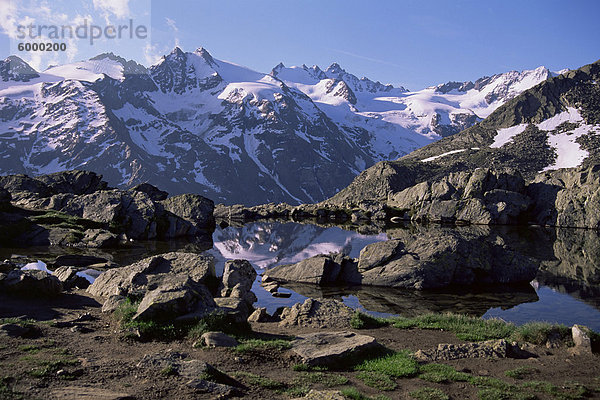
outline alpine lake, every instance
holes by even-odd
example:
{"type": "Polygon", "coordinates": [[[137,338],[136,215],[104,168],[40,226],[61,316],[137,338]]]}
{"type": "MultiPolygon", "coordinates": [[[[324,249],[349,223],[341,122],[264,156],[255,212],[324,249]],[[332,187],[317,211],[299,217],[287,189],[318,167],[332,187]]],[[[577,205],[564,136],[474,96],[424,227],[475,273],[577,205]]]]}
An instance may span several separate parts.
{"type": "MultiPolygon", "coordinates": [[[[353,308],[377,316],[414,316],[427,313],[461,313],[484,318],[499,318],[519,325],[531,321],[544,321],[566,325],[581,324],[600,332],[600,233],[592,230],[538,227],[488,226],[443,227],[482,236],[493,235],[494,240],[501,240],[512,249],[534,259],[540,265],[536,278],[529,283],[517,285],[497,285],[481,287],[457,287],[449,289],[420,291],[366,286],[320,286],[304,284],[283,284],[278,291],[290,294],[287,298],[274,297],[260,285],[260,275],[264,270],[278,265],[294,263],[315,255],[340,252],[355,258],[367,244],[394,238],[402,239],[408,232],[430,229],[441,229],[440,225],[399,225],[379,227],[369,225],[353,227],[270,221],[217,227],[212,234],[193,240],[133,242],[116,249],[83,249],[58,247],[0,248],[0,257],[4,259],[12,257],[50,262],[59,255],[75,253],[102,257],[120,265],[126,265],[151,255],[172,251],[206,252],[214,257],[217,275],[221,274],[226,260],[245,259],[251,262],[259,275],[252,288],[258,299],[255,307],[266,307],[270,314],[278,308],[302,302],[307,298],[336,298],[353,308]]],[[[103,271],[87,270],[92,279],[103,271]]]]}

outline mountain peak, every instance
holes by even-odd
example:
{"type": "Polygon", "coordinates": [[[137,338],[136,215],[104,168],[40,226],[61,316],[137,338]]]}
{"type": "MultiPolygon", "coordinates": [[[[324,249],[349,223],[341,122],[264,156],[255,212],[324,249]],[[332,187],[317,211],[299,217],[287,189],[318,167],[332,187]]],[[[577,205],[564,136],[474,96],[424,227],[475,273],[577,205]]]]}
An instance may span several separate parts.
{"type": "Polygon", "coordinates": [[[338,63],[334,62],[326,69],[326,73],[327,72],[334,74],[338,74],[341,73],[346,72],[338,63]]]}
{"type": "Polygon", "coordinates": [[[12,55],[0,62],[0,79],[5,82],[9,80],[22,81],[26,82],[33,78],[40,77],[36,70],[32,68],[29,64],[19,57],[12,55]]]}
{"type": "Polygon", "coordinates": [[[209,64],[211,66],[215,66],[215,62],[212,56],[205,48],[201,47],[200,47],[194,51],[194,53],[204,59],[208,65],[209,64]]]}

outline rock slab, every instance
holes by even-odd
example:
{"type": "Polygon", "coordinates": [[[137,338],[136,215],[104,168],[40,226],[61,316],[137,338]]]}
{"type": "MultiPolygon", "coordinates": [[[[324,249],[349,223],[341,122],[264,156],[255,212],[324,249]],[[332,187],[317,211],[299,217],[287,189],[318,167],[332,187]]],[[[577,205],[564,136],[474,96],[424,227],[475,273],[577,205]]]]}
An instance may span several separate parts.
{"type": "Polygon", "coordinates": [[[299,355],[302,359],[304,363],[310,366],[332,366],[352,357],[357,357],[363,354],[380,348],[381,346],[373,337],[348,331],[340,331],[336,332],[321,332],[303,335],[295,339],[292,343],[292,351],[299,355]]]}

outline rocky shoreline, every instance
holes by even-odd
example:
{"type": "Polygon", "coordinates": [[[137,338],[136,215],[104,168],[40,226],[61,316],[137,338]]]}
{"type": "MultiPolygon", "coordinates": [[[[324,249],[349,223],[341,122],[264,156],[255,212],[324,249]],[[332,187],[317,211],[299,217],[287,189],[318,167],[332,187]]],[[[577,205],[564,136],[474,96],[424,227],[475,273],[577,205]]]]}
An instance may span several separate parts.
{"type": "Polygon", "coordinates": [[[253,309],[254,295],[250,289],[257,273],[246,260],[229,260],[222,277],[216,278],[211,258],[193,253],[176,252],[150,257],[127,266],[109,269],[84,290],[85,282],[72,282],[68,290],[64,273],[20,269],[17,264],[0,279],[0,365],[3,372],[0,383],[1,398],[27,398],[72,399],[88,397],[102,399],[240,398],[255,399],[385,399],[418,398],[420,392],[434,392],[441,398],[484,399],[508,391],[510,398],[594,398],[600,395],[600,387],[593,366],[597,364],[597,334],[577,325],[572,328],[534,324],[521,328],[498,321],[447,314],[429,314],[417,318],[376,319],[356,312],[338,300],[312,299],[269,315],[264,309],[253,309]]]}

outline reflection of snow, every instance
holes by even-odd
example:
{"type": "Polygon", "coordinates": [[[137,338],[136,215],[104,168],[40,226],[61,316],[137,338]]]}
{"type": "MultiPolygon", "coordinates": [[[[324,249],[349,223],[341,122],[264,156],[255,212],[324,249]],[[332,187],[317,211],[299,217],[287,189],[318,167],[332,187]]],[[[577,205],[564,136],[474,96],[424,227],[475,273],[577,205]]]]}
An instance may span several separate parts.
{"type": "Polygon", "coordinates": [[[241,228],[229,227],[225,229],[217,229],[213,235],[214,249],[209,251],[217,260],[217,270],[228,259],[245,259],[251,262],[256,269],[266,269],[277,265],[294,263],[318,254],[327,254],[337,252],[341,252],[352,257],[358,257],[360,250],[369,244],[389,239],[385,234],[369,235],[364,235],[351,231],[346,231],[337,227],[324,228],[316,226],[292,223],[270,223],[259,222],[245,225],[241,228]]]}

